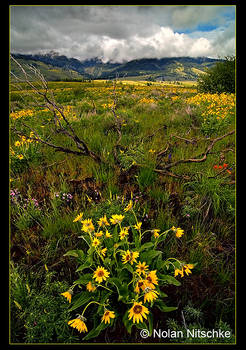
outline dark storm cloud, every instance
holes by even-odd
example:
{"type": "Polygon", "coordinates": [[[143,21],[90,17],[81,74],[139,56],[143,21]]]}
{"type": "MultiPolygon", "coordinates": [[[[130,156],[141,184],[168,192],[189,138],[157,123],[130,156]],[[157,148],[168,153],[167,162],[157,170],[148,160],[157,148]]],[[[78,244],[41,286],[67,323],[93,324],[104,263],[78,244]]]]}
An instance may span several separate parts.
{"type": "Polygon", "coordinates": [[[217,51],[224,51],[228,54],[233,54],[235,48],[234,17],[234,7],[217,6],[111,6],[96,6],[11,6],[11,48],[12,52],[32,53],[43,52],[54,50],[71,57],[83,59],[101,56],[104,60],[121,61],[145,57],[186,56],[212,56],[217,55],[217,51]],[[202,25],[207,26],[208,30],[198,31],[202,25]],[[225,41],[221,43],[221,36],[225,41]],[[213,30],[208,29],[213,25],[213,30]]]}

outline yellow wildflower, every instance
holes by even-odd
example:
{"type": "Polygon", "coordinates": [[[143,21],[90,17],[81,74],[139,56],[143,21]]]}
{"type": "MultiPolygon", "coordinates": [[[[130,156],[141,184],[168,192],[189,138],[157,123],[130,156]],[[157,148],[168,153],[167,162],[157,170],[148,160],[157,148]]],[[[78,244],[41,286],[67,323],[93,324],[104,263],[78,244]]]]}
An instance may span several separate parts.
{"type": "Polygon", "coordinates": [[[102,323],[104,320],[105,324],[108,323],[110,324],[110,319],[113,318],[111,319],[115,318],[115,315],[113,311],[105,310],[104,315],[102,317],[102,323]]]}
{"type": "Polygon", "coordinates": [[[184,273],[183,266],[181,270],[179,269],[175,269],[174,274],[175,277],[179,275],[180,273],[181,277],[184,277],[184,273]]]}
{"type": "Polygon", "coordinates": [[[111,233],[107,230],[106,229],[105,237],[107,238],[111,238],[112,237],[111,233]]]}
{"type": "Polygon", "coordinates": [[[122,240],[129,234],[128,231],[128,227],[123,227],[125,228],[122,228],[119,234],[120,238],[120,240],[122,240]]]}
{"type": "Polygon", "coordinates": [[[100,237],[103,236],[103,232],[101,231],[97,232],[95,234],[96,237],[100,237]]]}
{"type": "Polygon", "coordinates": [[[133,306],[132,307],[128,312],[129,314],[128,316],[129,320],[133,319],[133,323],[137,322],[138,324],[140,320],[142,322],[143,322],[143,318],[147,319],[147,314],[149,314],[149,310],[144,306],[143,307],[142,302],[134,302],[133,306]]]}
{"type": "Polygon", "coordinates": [[[88,332],[86,325],[83,320],[85,319],[81,316],[78,316],[78,318],[68,321],[68,325],[70,325],[72,327],[77,329],[80,333],[83,332],[88,332]]]}
{"type": "Polygon", "coordinates": [[[176,233],[176,237],[180,238],[184,233],[184,231],[180,228],[175,228],[174,225],[171,229],[176,233]]]}
{"type": "Polygon", "coordinates": [[[156,239],[158,236],[159,238],[159,234],[160,230],[159,229],[155,229],[151,231],[156,239]]]}
{"type": "Polygon", "coordinates": [[[147,287],[145,290],[144,295],[144,304],[146,301],[151,302],[154,300],[158,298],[158,294],[159,294],[156,290],[152,290],[152,289],[147,287]]]}
{"type": "Polygon", "coordinates": [[[73,292],[70,288],[68,291],[61,293],[61,295],[65,297],[69,302],[70,304],[71,302],[71,300],[73,292]]]}
{"type": "Polygon", "coordinates": [[[82,217],[83,217],[83,213],[81,213],[72,221],[74,222],[81,221],[82,217]]]}
{"type": "Polygon", "coordinates": [[[142,222],[137,222],[136,226],[135,224],[134,227],[135,229],[140,230],[142,225],[142,222]]]}
{"type": "Polygon", "coordinates": [[[104,268],[102,267],[98,267],[96,271],[94,271],[93,278],[99,283],[100,283],[107,279],[108,278],[110,273],[104,268]]]}
{"type": "Polygon", "coordinates": [[[89,281],[86,286],[86,289],[90,292],[94,292],[96,290],[96,286],[93,285],[91,281],[89,281]]]}
{"type": "Polygon", "coordinates": [[[100,250],[100,253],[105,257],[107,250],[107,248],[102,248],[104,249],[100,250]]]}
{"type": "Polygon", "coordinates": [[[92,246],[94,247],[98,247],[96,246],[100,245],[100,240],[98,238],[94,238],[92,242],[92,246]]]}
{"type": "Polygon", "coordinates": [[[184,272],[188,275],[192,273],[190,270],[194,268],[194,265],[192,264],[187,264],[185,265],[184,266],[184,272]]]}
{"type": "Polygon", "coordinates": [[[82,225],[83,225],[81,230],[87,233],[88,232],[92,232],[94,230],[94,226],[91,219],[87,219],[83,221],[82,220],[82,225]]]}
{"type": "Polygon", "coordinates": [[[106,214],[105,216],[99,219],[98,224],[100,227],[104,225],[110,225],[108,222],[107,217],[106,219],[106,214]]]}
{"type": "Polygon", "coordinates": [[[139,280],[136,285],[135,290],[135,292],[139,294],[140,293],[140,289],[142,289],[143,292],[146,288],[147,287],[146,282],[145,280],[139,280]]]}
{"type": "Polygon", "coordinates": [[[110,218],[111,223],[114,224],[120,224],[124,218],[124,217],[123,215],[119,215],[115,214],[117,215],[112,215],[112,218],[110,218]]]}
{"type": "Polygon", "coordinates": [[[122,261],[124,265],[126,263],[129,262],[131,263],[132,266],[133,262],[137,262],[136,259],[137,257],[138,259],[139,254],[138,252],[134,252],[127,250],[128,251],[124,252],[122,256],[122,261]]]}
{"type": "Polygon", "coordinates": [[[156,275],[156,270],[154,270],[149,272],[146,278],[146,283],[147,287],[152,288],[150,289],[155,289],[155,285],[158,285],[158,279],[156,275]]]}
{"type": "Polygon", "coordinates": [[[140,274],[142,273],[145,274],[145,271],[148,269],[149,265],[146,265],[146,262],[140,263],[142,262],[139,262],[136,267],[137,267],[136,272],[140,274]]]}
{"type": "Polygon", "coordinates": [[[124,210],[126,212],[132,209],[133,205],[133,201],[131,200],[130,200],[128,205],[127,206],[124,210]]]}

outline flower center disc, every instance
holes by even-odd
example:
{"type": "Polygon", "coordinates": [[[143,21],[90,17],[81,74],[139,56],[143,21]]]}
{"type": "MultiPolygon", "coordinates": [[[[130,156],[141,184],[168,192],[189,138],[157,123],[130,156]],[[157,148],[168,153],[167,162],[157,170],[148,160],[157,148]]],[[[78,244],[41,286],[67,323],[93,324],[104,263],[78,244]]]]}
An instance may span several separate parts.
{"type": "Polygon", "coordinates": [[[136,305],[135,307],[134,305],[133,312],[136,314],[138,314],[142,312],[142,306],[140,305],[136,305]]]}

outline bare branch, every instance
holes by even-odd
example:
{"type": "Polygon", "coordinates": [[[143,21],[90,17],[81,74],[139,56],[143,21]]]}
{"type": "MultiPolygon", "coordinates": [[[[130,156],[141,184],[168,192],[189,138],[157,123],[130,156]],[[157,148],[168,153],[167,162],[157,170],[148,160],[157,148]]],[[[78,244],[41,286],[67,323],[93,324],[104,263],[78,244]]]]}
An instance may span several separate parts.
{"type": "Polygon", "coordinates": [[[205,152],[200,155],[196,158],[182,159],[176,161],[168,164],[163,167],[162,166],[162,170],[166,170],[179,164],[184,163],[189,163],[193,162],[197,163],[205,161],[207,158],[207,156],[216,143],[226,137],[235,133],[235,130],[233,130],[215,139],[213,139],[209,146],[207,148],[205,152]],[[200,157],[202,158],[199,158],[200,157]]]}
{"type": "Polygon", "coordinates": [[[97,162],[102,162],[101,157],[89,149],[85,141],[79,138],[68,120],[65,115],[61,107],[58,106],[54,99],[53,93],[51,99],[48,95],[49,91],[47,82],[41,72],[33,66],[29,66],[30,71],[36,76],[38,80],[38,85],[45,91],[42,91],[38,88],[31,81],[31,77],[23,67],[15,58],[11,56],[11,58],[17,65],[23,74],[24,74],[25,80],[29,87],[31,87],[36,94],[42,97],[45,102],[46,106],[53,114],[54,125],[56,133],[62,133],[71,139],[75,144],[79,151],[73,151],[75,150],[65,148],[43,140],[37,137],[37,141],[41,142],[57,150],[67,153],[72,153],[74,154],[88,156],[92,158],[97,162]],[[59,118],[60,117],[65,123],[66,128],[63,126],[59,118]]]}

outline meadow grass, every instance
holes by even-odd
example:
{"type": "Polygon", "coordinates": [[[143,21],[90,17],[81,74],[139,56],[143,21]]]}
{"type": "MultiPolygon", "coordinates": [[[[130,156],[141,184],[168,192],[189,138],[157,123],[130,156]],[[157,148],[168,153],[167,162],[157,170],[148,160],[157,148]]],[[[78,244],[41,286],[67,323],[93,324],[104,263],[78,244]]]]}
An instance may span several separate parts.
{"type": "MultiPolygon", "coordinates": [[[[85,141],[89,148],[103,159],[103,164],[97,164],[92,158],[57,152],[43,144],[24,141],[19,145],[20,137],[14,132],[10,133],[11,149],[10,153],[11,167],[10,172],[11,188],[20,191],[11,196],[11,257],[14,271],[21,269],[24,281],[30,274],[29,269],[33,269],[42,285],[48,276],[39,275],[37,266],[48,266],[65,285],[71,283],[74,264],[69,257],[62,257],[68,249],[85,248],[85,242],[77,239],[81,232],[81,227],[72,221],[78,213],[83,212],[85,216],[97,221],[106,211],[109,216],[120,210],[132,198],[135,205],[136,214],[147,229],[159,228],[164,231],[172,226],[184,228],[183,245],[171,238],[163,243],[162,249],[166,257],[177,256],[196,264],[194,271],[172,296],[172,301],[184,306],[191,302],[206,314],[211,313],[209,328],[221,318],[233,328],[234,269],[235,207],[235,135],[229,135],[216,143],[205,161],[181,163],[170,168],[171,174],[155,171],[160,168],[178,160],[200,157],[205,151],[211,141],[233,129],[235,123],[232,107],[228,105],[228,121],[217,128],[207,122],[202,114],[206,113],[205,107],[192,104],[188,99],[196,94],[195,85],[188,83],[158,83],[119,81],[115,86],[113,82],[96,80],[91,82],[48,82],[49,88],[58,104],[65,108],[66,116],[79,137],[85,141]],[[116,160],[114,153],[118,137],[114,111],[121,123],[121,137],[116,160]],[[116,100],[116,108],[112,111],[110,104],[116,100]]],[[[52,113],[34,103],[31,89],[25,83],[12,86],[10,95],[11,103],[12,121],[18,130],[29,136],[30,131],[26,125],[30,126],[43,138],[63,147],[74,149],[72,141],[64,135],[52,133],[52,113]],[[32,109],[32,116],[28,115],[28,108],[32,109]]],[[[42,342],[43,337],[30,326],[27,331],[19,321],[12,337],[16,341],[31,341],[35,335],[38,342],[42,342]]],[[[23,308],[35,307],[21,297],[24,282],[19,282],[18,295],[13,296],[23,308]]],[[[58,341],[76,342],[77,338],[70,338],[65,327],[58,341]]],[[[46,339],[53,339],[55,333],[52,329],[52,334],[45,333],[46,339]]],[[[15,320],[18,308],[12,303],[15,320]]],[[[22,317],[27,322],[34,322],[28,313],[28,318],[22,317]]],[[[15,272],[11,272],[11,278],[19,278],[15,272]]]]}

